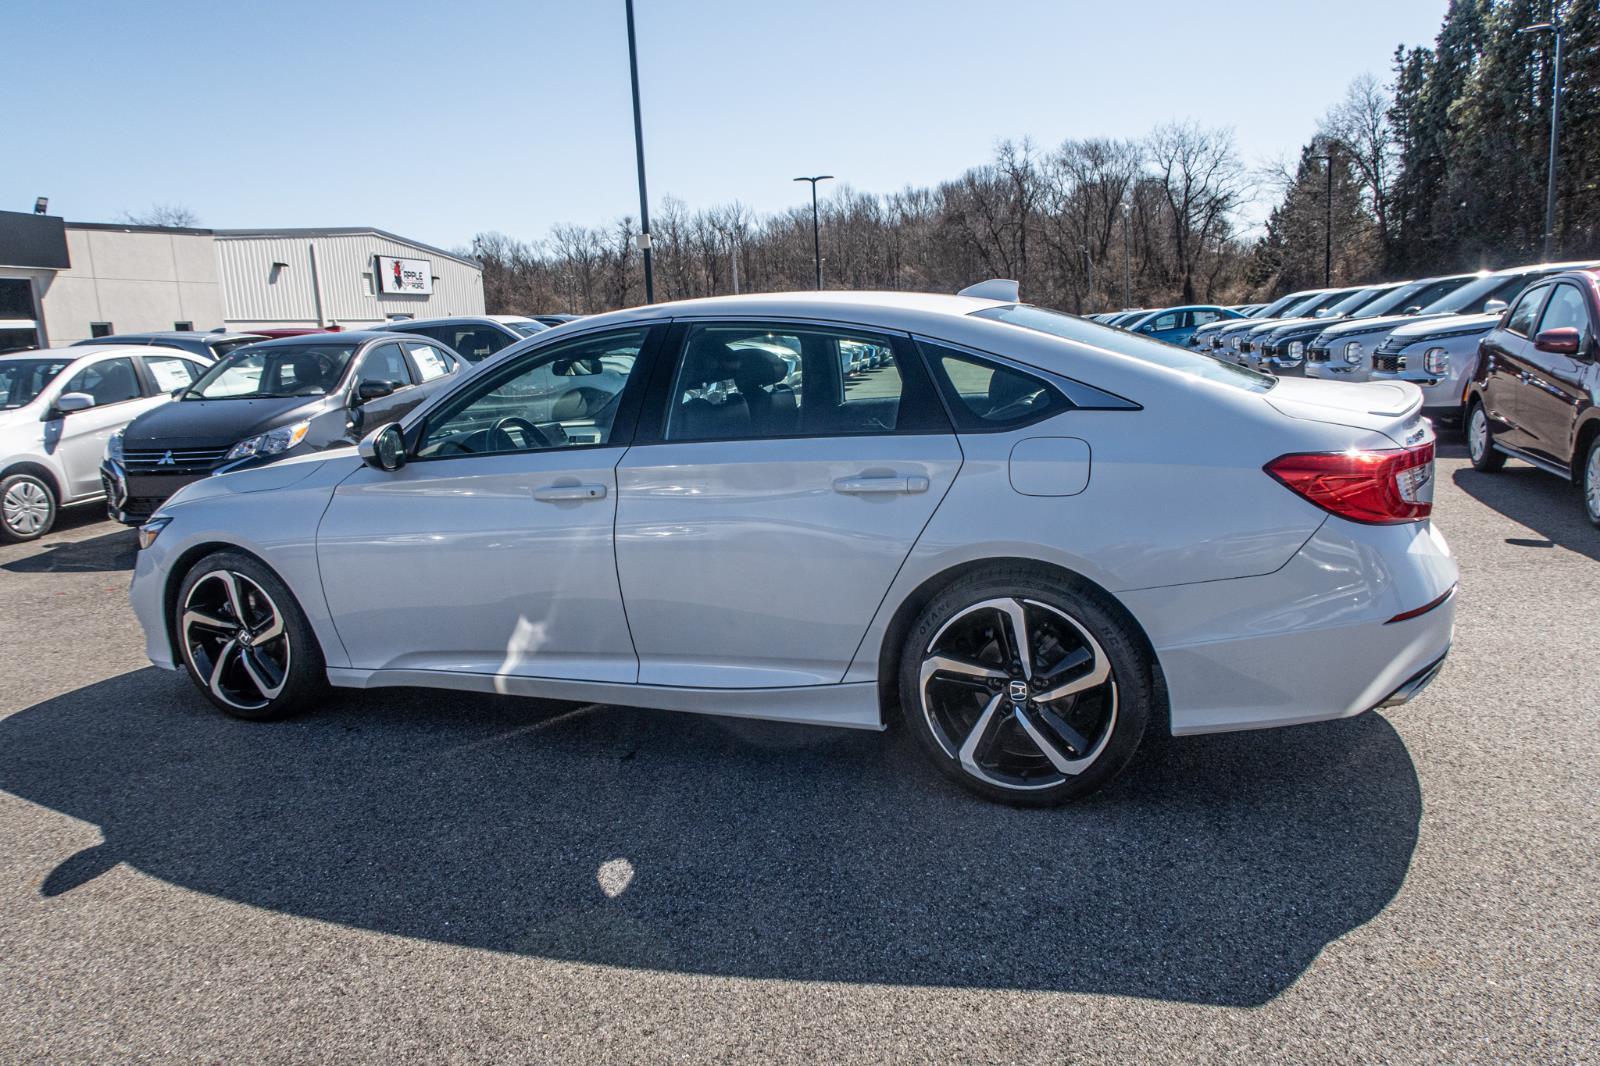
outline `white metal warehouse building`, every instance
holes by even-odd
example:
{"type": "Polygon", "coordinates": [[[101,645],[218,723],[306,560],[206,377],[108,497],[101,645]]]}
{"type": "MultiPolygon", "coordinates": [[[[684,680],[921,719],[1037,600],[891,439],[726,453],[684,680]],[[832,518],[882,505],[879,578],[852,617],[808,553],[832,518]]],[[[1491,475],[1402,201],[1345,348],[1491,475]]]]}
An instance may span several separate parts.
{"type": "Polygon", "coordinates": [[[181,329],[358,328],[396,319],[485,313],[481,269],[474,260],[374,228],[220,230],[66,222],[57,217],[0,212],[0,350],[61,345],[109,334],[181,329]]]}

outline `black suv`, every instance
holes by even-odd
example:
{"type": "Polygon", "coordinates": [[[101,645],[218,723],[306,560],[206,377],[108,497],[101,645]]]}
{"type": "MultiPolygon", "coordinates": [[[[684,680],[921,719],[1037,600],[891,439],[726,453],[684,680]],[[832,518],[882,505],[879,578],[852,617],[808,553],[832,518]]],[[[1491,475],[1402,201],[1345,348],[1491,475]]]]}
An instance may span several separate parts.
{"type": "Polygon", "coordinates": [[[95,345],[120,344],[170,347],[196,354],[213,361],[222,357],[235,348],[266,339],[264,335],[218,331],[207,332],[193,331],[156,331],[156,332],[121,334],[78,341],[75,345],[95,345]]]}
{"type": "Polygon", "coordinates": [[[1486,472],[1498,471],[1511,456],[1579,484],[1589,521],[1600,527],[1600,348],[1600,269],[1560,273],[1525,290],[1480,343],[1478,367],[1467,389],[1467,440],[1474,468],[1486,472]]]}
{"type": "Polygon", "coordinates": [[[390,331],[414,334],[438,341],[471,363],[476,363],[529,336],[547,330],[549,326],[535,319],[509,315],[486,315],[414,320],[396,320],[377,328],[390,331]]]}
{"type": "Polygon", "coordinates": [[[397,420],[450,381],[464,364],[456,354],[426,339],[375,331],[346,331],[269,340],[235,349],[169,402],[140,416],[109,440],[101,471],[110,517],[126,524],[141,524],[179,488],[211,474],[340,445],[353,444],[374,427],[397,420]]]}

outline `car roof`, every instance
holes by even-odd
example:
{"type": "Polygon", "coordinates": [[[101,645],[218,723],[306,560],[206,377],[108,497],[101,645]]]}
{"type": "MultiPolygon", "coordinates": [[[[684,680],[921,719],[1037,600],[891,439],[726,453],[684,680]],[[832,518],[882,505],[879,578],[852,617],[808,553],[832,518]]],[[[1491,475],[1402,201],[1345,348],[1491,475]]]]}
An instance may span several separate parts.
{"type": "Polygon", "coordinates": [[[360,344],[375,340],[397,340],[393,332],[378,330],[345,330],[341,331],[269,338],[250,344],[250,348],[272,347],[292,347],[310,344],[340,344],[349,343],[360,344]]]}
{"type": "Polygon", "coordinates": [[[157,345],[110,344],[97,341],[90,344],[78,344],[12,352],[0,355],[0,360],[58,358],[73,361],[99,355],[110,354],[125,356],[139,354],[167,356],[193,357],[193,353],[157,345]]]}
{"type": "Polygon", "coordinates": [[[88,342],[77,342],[79,346],[91,343],[122,344],[134,343],[138,340],[147,339],[220,341],[260,337],[264,335],[247,332],[200,331],[156,331],[119,334],[104,338],[96,338],[88,342]]]}
{"type": "Polygon", "coordinates": [[[714,317],[719,316],[795,318],[814,317],[825,320],[851,321],[891,326],[904,317],[932,314],[963,316],[987,307],[1008,306],[1014,301],[925,293],[878,291],[826,291],[818,292],[793,292],[729,295],[646,305],[584,317],[574,327],[563,327],[562,336],[568,328],[580,328],[584,333],[613,324],[672,319],[676,317],[714,317]]]}

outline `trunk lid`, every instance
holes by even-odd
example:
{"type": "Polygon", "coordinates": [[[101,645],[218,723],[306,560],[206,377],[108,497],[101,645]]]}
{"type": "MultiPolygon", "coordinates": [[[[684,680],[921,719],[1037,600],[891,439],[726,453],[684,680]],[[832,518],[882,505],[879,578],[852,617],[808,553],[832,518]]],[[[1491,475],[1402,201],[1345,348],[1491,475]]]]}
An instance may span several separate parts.
{"type": "Polygon", "coordinates": [[[1396,381],[1353,383],[1281,377],[1263,399],[1282,414],[1293,418],[1345,426],[1382,433],[1403,448],[1415,445],[1431,435],[1425,420],[1420,415],[1423,399],[1420,388],[1408,382],[1396,381]]]}

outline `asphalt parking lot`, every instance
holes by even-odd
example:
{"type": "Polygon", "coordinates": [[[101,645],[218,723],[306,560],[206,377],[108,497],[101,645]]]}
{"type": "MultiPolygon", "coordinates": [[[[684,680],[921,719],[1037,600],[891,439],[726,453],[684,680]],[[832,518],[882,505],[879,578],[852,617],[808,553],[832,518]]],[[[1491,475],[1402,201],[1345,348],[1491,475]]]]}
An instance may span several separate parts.
{"type": "Polygon", "coordinates": [[[344,696],[318,715],[266,726],[222,718],[180,677],[149,668],[126,599],[133,535],[85,510],[39,544],[0,547],[0,1060],[394,1061],[445,1057],[463,1060],[1165,1061],[1245,1057],[1283,1060],[1544,1062],[1600,1060],[1600,753],[1594,657],[1600,642],[1600,542],[1569,487],[1517,463],[1495,477],[1474,473],[1456,446],[1440,462],[1436,516],[1464,570],[1454,654],[1439,681],[1412,706],[1328,725],[1183,740],[1093,801],[1055,811],[1015,811],[970,799],[923,766],[907,738],[443,693],[385,691],[344,696]]]}

